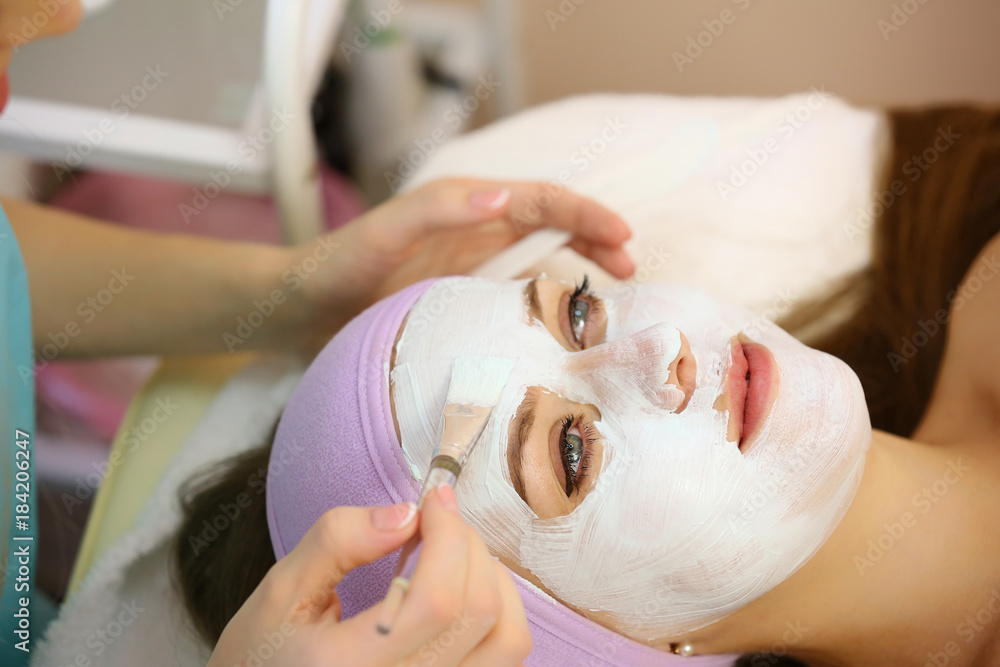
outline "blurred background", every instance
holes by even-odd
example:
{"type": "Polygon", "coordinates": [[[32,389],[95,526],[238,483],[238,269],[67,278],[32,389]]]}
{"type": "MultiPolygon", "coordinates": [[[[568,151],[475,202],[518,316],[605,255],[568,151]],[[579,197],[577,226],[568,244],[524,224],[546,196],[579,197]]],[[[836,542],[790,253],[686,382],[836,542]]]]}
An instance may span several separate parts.
{"type": "Polygon", "coordinates": [[[994,38],[1000,22],[1000,4],[986,0],[910,0],[843,0],[838,2],[766,0],[707,0],[700,2],[580,0],[517,0],[523,61],[531,65],[525,69],[525,104],[532,104],[589,91],[647,91],[681,95],[782,95],[822,84],[850,102],[865,105],[910,105],[947,100],[993,102],[1000,100],[1000,78],[989,64],[1000,60],[1000,43],[994,38]],[[707,29],[703,22],[716,19],[728,8],[735,18],[696,59],[679,70],[673,59],[674,52],[686,54],[688,39],[707,29]],[[570,5],[576,8],[564,21],[558,21],[550,14],[570,5]]]}

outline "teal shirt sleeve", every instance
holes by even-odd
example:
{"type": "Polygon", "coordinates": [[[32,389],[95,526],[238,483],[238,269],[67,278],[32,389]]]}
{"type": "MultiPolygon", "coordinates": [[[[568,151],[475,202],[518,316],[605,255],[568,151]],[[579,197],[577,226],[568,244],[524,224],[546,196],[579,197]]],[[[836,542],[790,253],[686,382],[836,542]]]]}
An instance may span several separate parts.
{"type": "Polygon", "coordinates": [[[36,554],[38,549],[34,449],[35,422],[33,354],[29,297],[26,271],[17,241],[5,213],[0,208],[0,393],[0,521],[0,562],[4,567],[2,597],[0,601],[0,665],[27,665],[33,648],[45,626],[38,607],[34,575],[37,562],[36,554]]]}

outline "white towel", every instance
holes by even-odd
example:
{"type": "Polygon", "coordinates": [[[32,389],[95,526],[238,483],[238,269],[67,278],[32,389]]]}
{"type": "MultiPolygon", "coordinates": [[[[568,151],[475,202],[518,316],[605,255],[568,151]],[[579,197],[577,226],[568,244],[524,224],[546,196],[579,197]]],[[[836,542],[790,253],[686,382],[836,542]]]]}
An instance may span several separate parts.
{"type": "MultiPolygon", "coordinates": [[[[634,236],[626,246],[639,266],[635,280],[683,283],[778,318],[795,304],[821,290],[833,280],[866,265],[870,258],[870,210],[888,147],[889,132],[883,112],[855,108],[820,89],[780,98],[693,98],[658,95],[591,95],[563,100],[526,111],[435,148],[427,142],[400,158],[397,171],[426,161],[406,187],[414,187],[437,178],[457,175],[496,179],[559,181],[615,210],[632,226],[634,236]]],[[[571,281],[589,273],[593,286],[614,286],[614,278],[566,248],[536,265],[534,270],[571,281]]]]}

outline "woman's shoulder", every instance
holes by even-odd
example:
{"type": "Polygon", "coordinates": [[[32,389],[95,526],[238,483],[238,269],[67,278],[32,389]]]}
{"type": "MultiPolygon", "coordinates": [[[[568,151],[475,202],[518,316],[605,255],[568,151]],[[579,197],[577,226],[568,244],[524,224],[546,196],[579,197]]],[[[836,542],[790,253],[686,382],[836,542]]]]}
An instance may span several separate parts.
{"type": "MultiPolygon", "coordinates": [[[[927,319],[914,322],[908,343],[916,352],[933,337],[946,336],[945,349],[932,398],[921,424],[914,437],[934,435],[933,440],[939,439],[942,428],[966,430],[970,436],[980,432],[998,435],[1000,423],[1000,233],[990,239],[971,263],[960,282],[945,295],[946,304],[927,319]]],[[[1000,436],[993,435],[998,441],[1000,446],[1000,436]]]]}

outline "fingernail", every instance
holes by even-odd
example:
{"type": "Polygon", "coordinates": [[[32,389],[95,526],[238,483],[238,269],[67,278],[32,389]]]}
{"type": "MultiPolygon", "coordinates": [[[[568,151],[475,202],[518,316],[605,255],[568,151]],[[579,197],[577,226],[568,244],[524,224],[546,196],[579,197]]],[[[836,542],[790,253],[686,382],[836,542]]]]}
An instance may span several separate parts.
{"type": "Polygon", "coordinates": [[[394,531],[402,529],[410,523],[415,518],[417,510],[416,505],[412,503],[401,503],[394,505],[373,508],[370,513],[371,522],[374,528],[381,531],[394,531]]]}
{"type": "Polygon", "coordinates": [[[627,231],[626,240],[630,239],[633,235],[631,227],[623,218],[619,218],[621,224],[625,227],[627,231]]]}
{"type": "Polygon", "coordinates": [[[636,270],[636,264],[633,258],[626,252],[625,257],[627,261],[626,268],[627,266],[628,276],[630,276],[634,274],[636,270]]]}
{"type": "Polygon", "coordinates": [[[447,484],[442,484],[437,487],[437,494],[443,506],[450,511],[457,513],[458,510],[457,501],[453,488],[447,484]]]}
{"type": "Polygon", "coordinates": [[[469,197],[469,203],[471,207],[491,210],[497,210],[507,203],[511,196],[510,189],[502,189],[500,190],[492,190],[475,193],[469,197]]]}

